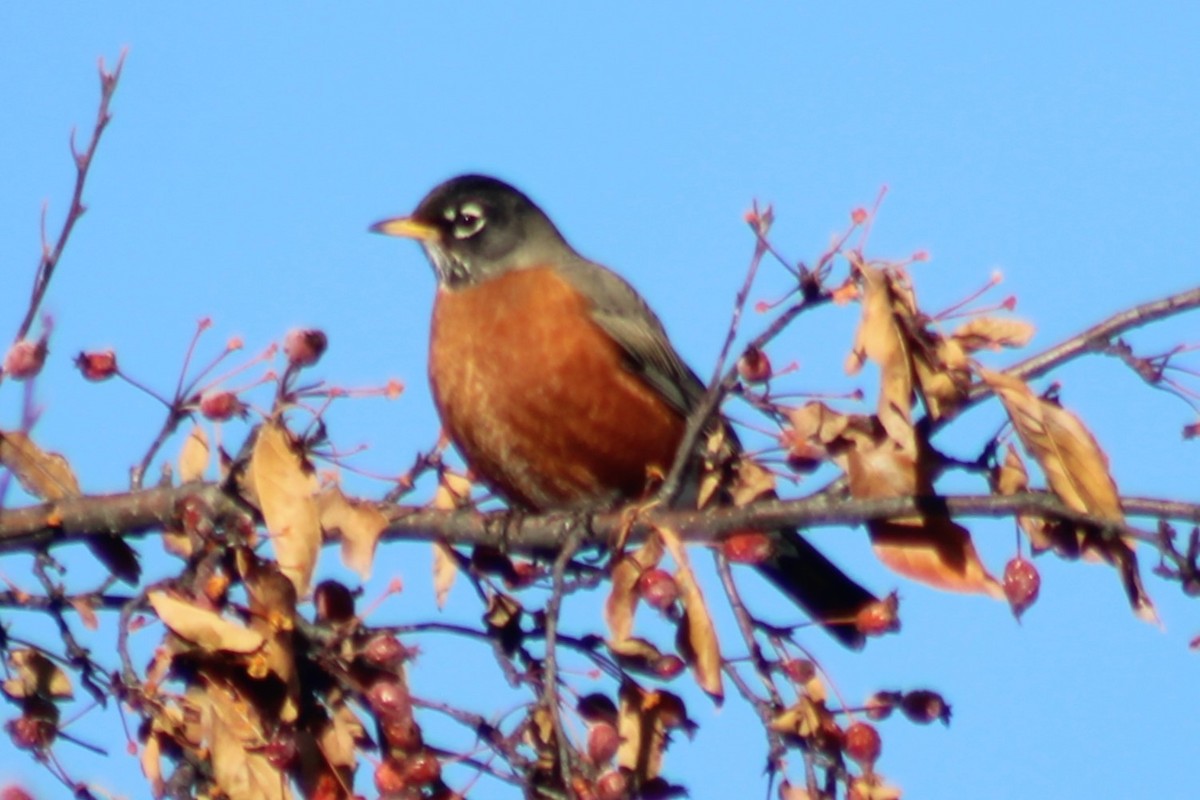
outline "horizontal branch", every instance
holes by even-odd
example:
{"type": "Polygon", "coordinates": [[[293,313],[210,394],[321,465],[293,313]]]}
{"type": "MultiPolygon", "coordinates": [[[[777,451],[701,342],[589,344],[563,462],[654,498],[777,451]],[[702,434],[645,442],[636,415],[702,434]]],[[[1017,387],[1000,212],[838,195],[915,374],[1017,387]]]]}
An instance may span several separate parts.
{"type": "MultiPolygon", "coordinates": [[[[1111,523],[1070,510],[1049,492],[1030,492],[1008,496],[977,495],[855,499],[818,495],[807,498],[758,502],[747,506],[691,510],[654,509],[639,511],[629,532],[636,538],[657,526],[680,531],[692,543],[711,542],[736,531],[856,525],[871,520],[935,513],[959,517],[1008,517],[1019,513],[1058,519],[1105,528],[1111,523]]],[[[176,509],[182,499],[198,495],[219,514],[245,513],[245,507],[213,483],[194,483],[176,487],[161,487],[118,494],[83,496],[51,503],[0,511],[0,553],[33,550],[101,535],[137,536],[177,526],[176,509]]],[[[481,513],[468,510],[448,511],[378,502],[374,505],[390,520],[382,538],[386,540],[443,541],[459,545],[482,544],[499,545],[514,553],[554,549],[582,529],[581,547],[602,546],[616,540],[629,525],[630,513],[622,510],[592,514],[555,513],[533,516],[497,511],[481,513]]],[[[1200,504],[1156,498],[1123,497],[1123,510],[1130,516],[1200,524],[1200,504]]]]}
{"type": "MultiPolygon", "coordinates": [[[[1009,374],[1027,381],[1039,377],[1079,356],[1097,349],[1097,345],[1106,345],[1114,338],[1128,331],[1161,319],[1195,309],[1200,308],[1200,285],[1120,312],[1066,340],[1028,358],[1005,370],[1009,374]]],[[[970,389],[969,401],[973,402],[991,394],[991,389],[982,383],[978,383],[970,389]]]]}

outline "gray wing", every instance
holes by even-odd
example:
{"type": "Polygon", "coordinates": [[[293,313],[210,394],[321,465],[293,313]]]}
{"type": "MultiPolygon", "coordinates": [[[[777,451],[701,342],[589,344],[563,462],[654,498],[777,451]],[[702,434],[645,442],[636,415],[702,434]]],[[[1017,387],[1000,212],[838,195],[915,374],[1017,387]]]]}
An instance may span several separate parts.
{"type": "Polygon", "coordinates": [[[593,301],[592,318],[625,350],[630,370],[641,377],[685,417],[700,403],[705,391],[704,383],[683,361],[671,344],[660,321],[637,292],[622,278],[608,269],[580,257],[571,263],[566,272],[568,279],[593,301]]]}

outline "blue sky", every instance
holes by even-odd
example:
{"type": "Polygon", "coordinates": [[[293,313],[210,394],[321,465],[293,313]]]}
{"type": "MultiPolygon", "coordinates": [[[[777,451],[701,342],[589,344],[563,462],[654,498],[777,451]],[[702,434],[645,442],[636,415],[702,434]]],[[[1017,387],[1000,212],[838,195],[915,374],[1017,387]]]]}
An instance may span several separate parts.
{"type": "MultiPolygon", "coordinates": [[[[319,374],[344,387],[402,379],[410,388],[400,400],[345,403],[328,418],[336,442],[371,445],[358,464],[393,475],[437,434],[423,376],[432,276],[415,246],[365,234],[374,219],[406,211],[437,181],[470,169],[500,174],[533,194],[581,251],[622,271],[647,296],[689,362],[708,373],[753,244],[741,217],[754,199],[776,205],[775,243],[794,259],[814,259],[856,206],[869,206],[884,184],[890,188],[870,241],[874,256],[901,258],[922,248],[934,258],[914,271],[922,302],[932,310],[955,302],[1000,269],[1042,348],[1125,306],[1197,284],[1193,256],[1200,181],[1200,68],[1193,52],[1200,16],[1188,2],[821,4],[789,2],[608,4],[271,3],[212,6],[6,3],[0,9],[0,261],[8,290],[0,294],[0,326],[15,330],[38,253],[38,212],[48,200],[51,231],[62,218],[73,175],[65,140],[72,125],[89,130],[97,96],[95,60],[131,50],[87,196],[90,210],[75,232],[45,307],[56,319],[51,360],[38,386],[41,443],[66,452],[89,491],[118,491],[160,422],[155,405],[126,386],[83,384],[69,364],[78,349],[114,346],[124,368],[153,385],[170,388],[197,317],[213,317],[209,354],[236,333],[255,351],[299,324],[323,327],[332,342],[319,374]]],[[[885,723],[882,770],[914,797],[1183,797],[1179,767],[1200,742],[1195,656],[1185,645],[1200,628],[1196,604],[1152,578],[1165,632],[1133,619],[1110,569],[1041,559],[1043,597],[1018,626],[999,603],[937,593],[890,575],[875,563],[859,530],[821,532],[818,539],[874,588],[901,590],[905,631],[854,656],[812,641],[852,699],[880,688],[933,687],[955,705],[950,729],[885,723]]],[[[1062,371],[1063,400],[1093,427],[1125,492],[1195,498],[1199,447],[1178,439],[1190,411],[1174,398],[1144,388],[1119,364],[1095,361],[1062,371]]],[[[672,748],[667,768],[701,799],[757,791],[763,751],[751,718],[733,703],[717,713],[694,699],[700,737],[672,748]]],[[[800,322],[771,352],[777,362],[801,361],[796,388],[835,391],[870,382],[841,373],[857,313],[826,311],[800,322]]],[[[112,715],[92,712],[71,729],[115,751],[106,763],[61,746],[79,776],[126,797],[145,797],[136,760],[124,753],[112,715]]],[[[390,547],[382,555],[381,572],[404,575],[409,590],[379,611],[378,622],[411,620],[430,614],[427,548],[390,547]]],[[[436,659],[487,670],[489,654],[432,641],[412,680],[419,691],[445,698],[466,678],[436,659]]],[[[1009,523],[971,524],[988,562],[998,571],[1013,549],[1009,523]]],[[[57,796],[46,776],[0,741],[0,773],[57,796]]],[[[1196,336],[1195,318],[1131,337],[1147,353],[1196,336]]],[[[1001,417],[994,406],[964,418],[963,456],[1001,417]]],[[[0,388],[0,426],[16,424],[21,394],[10,382],[0,388]]],[[[786,276],[766,274],[755,298],[778,295],[786,276]]],[[[464,591],[448,613],[476,614],[464,591]]],[[[0,569],[18,581],[26,568],[13,560],[0,569]]],[[[357,491],[381,493],[379,484],[355,482],[357,491]]]]}

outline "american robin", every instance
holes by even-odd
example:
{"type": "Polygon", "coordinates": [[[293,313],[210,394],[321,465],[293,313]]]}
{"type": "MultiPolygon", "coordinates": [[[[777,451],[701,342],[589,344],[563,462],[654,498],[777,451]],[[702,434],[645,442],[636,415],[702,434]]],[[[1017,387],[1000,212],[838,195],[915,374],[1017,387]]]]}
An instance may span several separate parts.
{"type": "MultiPolygon", "coordinates": [[[[375,232],[419,240],[436,272],[438,286],[432,318],[428,369],[433,396],[445,429],[471,468],[508,502],[533,511],[595,507],[645,497],[651,478],[670,471],[690,413],[702,400],[706,387],[672,347],[662,324],[643,299],[621,276],[575,252],[542,210],[516,188],[489,176],[465,175],[441,183],[424,198],[410,216],[384,220],[370,227],[375,232]]],[[[862,636],[849,620],[874,597],[793,530],[780,530],[772,535],[772,556],[756,568],[848,646],[862,646],[862,636]]]]}

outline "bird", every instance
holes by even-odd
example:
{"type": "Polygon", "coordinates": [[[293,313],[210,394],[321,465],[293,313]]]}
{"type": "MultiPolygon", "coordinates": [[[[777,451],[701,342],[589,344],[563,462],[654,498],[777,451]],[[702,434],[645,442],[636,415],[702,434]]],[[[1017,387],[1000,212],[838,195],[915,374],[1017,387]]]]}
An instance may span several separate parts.
{"type": "MultiPolygon", "coordinates": [[[[616,272],[577,253],[538,205],[514,186],[488,175],[462,174],[430,190],[409,215],[380,220],[369,228],[372,232],[416,240],[423,248],[438,280],[430,327],[427,375],[443,428],[474,474],[511,506],[531,512],[597,509],[645,498],[653,477],[666,475],[673,465],[690,414],[702,403],[707,387],[674,348],[661,321],[634,287],[616,272]]],[[[860,648],[865,639],[854,623],[855,614],[877,599],[792,528],[770,532],[770,555],[755,567],[846,647],[860,648]]],[[[726,420],[717,418],[732,448],[738,445],[726,420]]],[[[688,470],[692,498],[697,496],[698,470],[688,470]]]]}

